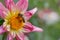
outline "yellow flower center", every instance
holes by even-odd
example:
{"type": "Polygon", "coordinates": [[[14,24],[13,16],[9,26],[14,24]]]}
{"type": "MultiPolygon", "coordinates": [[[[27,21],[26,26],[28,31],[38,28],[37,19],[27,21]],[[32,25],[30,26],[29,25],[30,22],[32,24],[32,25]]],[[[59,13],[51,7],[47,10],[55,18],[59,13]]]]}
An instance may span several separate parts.
{"type": "Polygon", "coordinates": [[[9,21],[10,27],[10,28],[14,30],[18,30],[22,28],[23,28],[25,20],[24,19],[21,14],[17,14],[19,15],[15,15],[11,17],[9,21]]]}

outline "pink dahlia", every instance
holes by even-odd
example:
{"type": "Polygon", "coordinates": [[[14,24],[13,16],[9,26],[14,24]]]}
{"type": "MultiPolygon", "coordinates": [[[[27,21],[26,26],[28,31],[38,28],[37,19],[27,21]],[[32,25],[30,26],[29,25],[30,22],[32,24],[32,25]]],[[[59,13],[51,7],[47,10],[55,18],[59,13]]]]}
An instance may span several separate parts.
{"type": "Polygon", "coordinates": [[[3,4],[0,2],[0,17],[3,18],[5,21],[4,21],[3,25],[1,25],[1,27],[0,27],[0,34],[2,34],[2,33],[7,32],[8,33],[7,40],[13,40],[13,38],[16,38],[16,40],[25,40],[26,35],[24,34],[29,33],[34,31],[42,32],[43,30],[41,28],[36,27],[36,26],[32,25],[30,22],[27,21],[30,19],[32,15],[37,11],[37,8],[35,8],[29,11],[26,11],[28,7],[28,0],[20,0],[15,4],[13,0],[5,0],[6,7],[3,6],[3,4]],[[7,8],[6,7],[7,7],[7,8]]]}

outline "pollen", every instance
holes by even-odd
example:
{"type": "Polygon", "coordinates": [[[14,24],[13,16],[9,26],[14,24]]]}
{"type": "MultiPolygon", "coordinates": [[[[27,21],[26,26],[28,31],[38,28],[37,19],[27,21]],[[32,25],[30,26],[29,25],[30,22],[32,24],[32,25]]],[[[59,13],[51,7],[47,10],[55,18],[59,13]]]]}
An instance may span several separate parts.
{"type": "Polygon", "coordinates": [[[24,17],[23,19],[22,15],[18,14],[19,15],[15,15],[11,17],[9,21],[10,25],[10,28],[13,30],[18,30],[24,27],[24,17]]]}

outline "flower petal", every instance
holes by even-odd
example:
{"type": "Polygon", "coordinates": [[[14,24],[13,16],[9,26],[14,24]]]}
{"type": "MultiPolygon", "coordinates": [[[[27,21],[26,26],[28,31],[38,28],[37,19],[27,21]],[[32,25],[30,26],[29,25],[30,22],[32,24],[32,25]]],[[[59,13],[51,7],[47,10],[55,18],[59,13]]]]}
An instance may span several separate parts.
{"type": "Polygon", "coordinates": [[[1,18],[5,18],[5,15],[1,9],[0,11],[0,16],[1,18]]]}
{"type": "Polygon", "coordinates": [[[26,18],[26,20],[29,20],[32,16],[37,10],[37,8],[35,8],[31,10],[26,12],[24,15],[26,18]]]}
{"type": "Polygon", "coordinates": [[[23,33],[19,33],[21,34],[17,34],[16,39],[17,40],[24,40],[25,36],[23,33]]]}
{"type": "Polygon", "coordinates": [[[31,23],[27,22],[25,26],[26,27],[24,27],[26,32],[24,33],[34,32],[32,31],[41,32],[44,30],[40,28],[32,25],[31,23]]]}
{"type": "Polygon", "coordinates": [[[4,18],[6,15],[8,11],[3,5],[0,1],[0,17],[4,18]]]}
{"type": "Polygon", "coordinates": [[[5,10],[5,9],[4,5],[0,2],[0,10],[5,10]]]}
{"type": "Polygon", "coordinates": [[[15,4],[13,0],[5,0],[6,6],[9,10],[14,9],[15,8],[15,4]]]}
{"type": "Polygon", "coordinates": [[[27,36],[25,36],[25,40],[29,40],[27,36]]]}
{"type": "Polygon", "coordinates": [[[13,40],[13,38],[11,34],[9,33],[7,37],[7,40],[13,40]]]}
{"type": "Polygon", "coordinates": [[[0,34],[4,33],[5,32],[7,31],[5,30],[4,30],[3,26],[0,26],[0,34]]]}
{"type": "Polygon", "coordinates": [[[18,9],[25,11],[27,10],[28,6],[28,0],[19,0],[16,5],[17,5],[18,9]]]}
{"type": "Polygon", "coordinates": [[[11,34],[14,39],[16,35],[15,31],[11,31],[11,34]]]}

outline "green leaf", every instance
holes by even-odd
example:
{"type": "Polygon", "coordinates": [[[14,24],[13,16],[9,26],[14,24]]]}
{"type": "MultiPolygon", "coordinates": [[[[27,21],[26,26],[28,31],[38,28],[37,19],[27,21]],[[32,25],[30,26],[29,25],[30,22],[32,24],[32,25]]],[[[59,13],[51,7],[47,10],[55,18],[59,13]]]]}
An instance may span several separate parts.
{"type": "Polygon", "coordinates": [[[5,32],[3,35],[2,40],[7,40],[7,34],[9,33],[5,32]]]}
{"type": "Polygon", "coordinates": [[[0,27],[3,23],[4,21],[1,17],[0,20],[0,27]]]}

